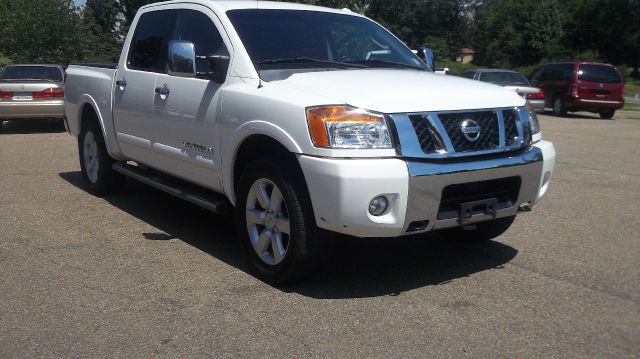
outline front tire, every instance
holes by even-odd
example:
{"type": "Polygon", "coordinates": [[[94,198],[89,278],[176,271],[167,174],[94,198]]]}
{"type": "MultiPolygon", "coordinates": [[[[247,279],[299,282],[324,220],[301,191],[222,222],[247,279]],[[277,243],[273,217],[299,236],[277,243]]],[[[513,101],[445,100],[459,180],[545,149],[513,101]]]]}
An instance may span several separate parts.
{"type": "Polygon", "coordinates": [[[108,154],[102,133],[97,124],[90,122],[84,125],[78,139],[79,154],[81,167],[82,176],[87,189],[91,193],[97,196],[102,196],[116,192],[120,188],[123,179],[121,175],[113,170],[112,166],[116,161],[108,154]]]}
{"type": "Polygon", "coordinates": [[[605,110],[599,111],[599,116],[600,114],[601,119],[612,119],[615,114],[616,111],[612,109],[607,109],[609,110],[605,110]]]}
{"type": "Polygon", "coordinates": [[[505,233],[511,226],[516,217],[514,216],[496,219],[492,221],[482,222],[475,225],[476,229],[466,230],[460,227],[443,230],[442,233],[445,237],[449,237],[466,242],[471,243],[486,242],[495,238],[505,233]]]}
{"type": "Polygon", "coordinates": [[[236,219],[238,235],[249,257],[251,268],[260,279],[272,284],[289,284],[304,278],[318,264],[321,239],[317,237],[319,232],[316,227],[309,199],[304,182],[289,169],[285,169],[281,164],[282,160],[262,159],[249,164],[240,178],[236,203],[236,219]]]}

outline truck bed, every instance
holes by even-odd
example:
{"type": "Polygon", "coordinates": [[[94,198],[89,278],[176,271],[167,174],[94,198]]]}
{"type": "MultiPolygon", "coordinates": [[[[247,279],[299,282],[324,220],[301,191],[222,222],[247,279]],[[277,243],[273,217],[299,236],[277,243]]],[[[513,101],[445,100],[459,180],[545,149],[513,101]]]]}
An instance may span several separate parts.
{"type": "Polygon", "coordinates": [[[79,136],[80,126],[79,117],[82,110],[78,105],[84,102],[92,103],[94,107],[98,110],[99,119],[105,130],[113,129],[112,118],[112,89],[117,68],[117,64],[85,64],[81,65],[71,65],[66,69],[67,77],[65,88],[65,109],[68,120],[69,132],[75,136],[79,136]]]}

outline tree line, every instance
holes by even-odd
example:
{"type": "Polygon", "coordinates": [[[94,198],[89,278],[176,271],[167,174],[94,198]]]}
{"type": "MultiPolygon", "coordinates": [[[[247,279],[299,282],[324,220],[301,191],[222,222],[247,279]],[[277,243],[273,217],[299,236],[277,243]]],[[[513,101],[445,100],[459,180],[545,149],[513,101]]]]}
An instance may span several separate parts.
{"type": "MultiPolygon", "coordinates": [[[[574,59],[604,61],[633,68],[633,76],[637,78],[640,61],[640,0],[299,0],[295,2],[338,8],[347,8],[366,15],[388,28],[410,47],[426,46],[433,49],[437,58],[445,61],[454,59],[460,48],[473,48],[476,52],[474,65],[509,68],[526,68],[545,61],[574,59]]],[[[72,0],[0,0],[0,61],[20,63],[27,62],[67,63],[74,62],[117,62],[122,42],[138,8],[154,0],[88,0],[84,7],[76,7],[72,0]]]]}

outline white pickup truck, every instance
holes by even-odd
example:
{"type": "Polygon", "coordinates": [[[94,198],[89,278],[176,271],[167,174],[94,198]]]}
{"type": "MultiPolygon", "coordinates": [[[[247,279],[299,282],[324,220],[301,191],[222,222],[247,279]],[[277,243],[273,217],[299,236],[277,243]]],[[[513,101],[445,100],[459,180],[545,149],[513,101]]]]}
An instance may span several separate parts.
{"type": "Polygon", "coordinates": [[[554,145],[542,139],[537,119],[520,96],[501,87],[461,78],[437,75],[404,44],[374,21],[349,11],[275,2],[190,0],[158,3],[141,7],[133,23],[117,65],[77,65],[68,67],[65,101],[67,130],[77,138],[81,168],[88,190],[98,196],[112,192],[125,175],[219,213],[235,211],[239,239],[244,243],[256,275],[272,283],[292,282],[305,276],[325,251],[331,231],[359,237],[395,237],[445,229],[447,235],[485,241],[505,232],[519,212],[528,211],[545,195],[555,165],[554,145]]]}

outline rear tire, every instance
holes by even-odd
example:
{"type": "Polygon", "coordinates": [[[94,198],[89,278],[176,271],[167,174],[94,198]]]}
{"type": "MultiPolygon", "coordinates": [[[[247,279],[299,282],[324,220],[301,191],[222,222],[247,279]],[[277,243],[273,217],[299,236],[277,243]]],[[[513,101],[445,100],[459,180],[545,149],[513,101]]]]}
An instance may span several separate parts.
{"type": "Polygon", "coordinates": [[[560,97],[556,97],[554,100],[553,105],[553,111],[556,116],[565,117],[567,114],[567,110],[563,101],[560,97]]]}
{"type": "Polygon", "coordinates": [[[102,196],[116,192],[121,188],[124,179],[122,175],[113,170],[112,166],[116,161],[108,154],[101,129],[95,122],[89,122],[84,124],[78,140],[78,145],[82,176],[87,190],[91,193],[97,196],[102,196]]]}
{"type": "Polygon", "coordinates": [[[505,233],[511,226],[516,217],[514,216],[496,219],[492,221],[483,222],[476,224],[476,229],[466,230],[464,228],[460,227],[443,230],[441,233],[446,237],[450,237],[465,242],[472,243],[485,242],[493,239],[505,233]]]}
{"type": "Polygon", "coordinates": [[[316,226],[309,197],[304,183],[289,167],[285,168],[280,164],[284,161],[273,158],[264,158],[251,163],[246,167],[239,181],[236,203],[236,221],[238,235],[248,255],[251,268],[257,277],[271,284],[289,284],[300,280],[309,274],[319,263],[321,248],[324,238],[319,238],[320,232],[316,226]]]}
{"type": "Polygon", "coordinates": [[[612,119],[615,114],[616,111],[612,109],[607,109],[609,110],[605,110],[599,111],[599,116],[600,114],[601,119],[612,119]]]}

